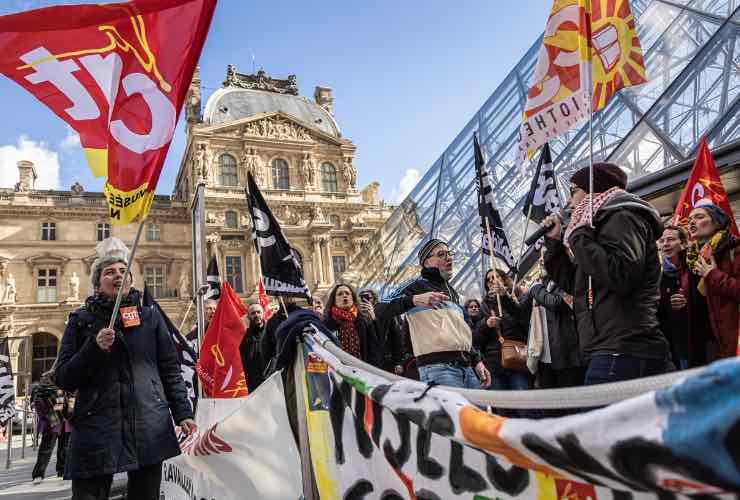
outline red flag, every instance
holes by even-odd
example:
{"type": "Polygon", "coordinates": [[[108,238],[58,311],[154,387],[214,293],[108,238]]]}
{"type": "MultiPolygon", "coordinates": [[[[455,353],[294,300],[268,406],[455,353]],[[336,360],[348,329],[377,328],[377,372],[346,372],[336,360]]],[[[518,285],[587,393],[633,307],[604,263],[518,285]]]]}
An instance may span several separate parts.
{"type": "Polygon", "coordinates": [[[104,192],[109,204],[111,223],[125,224],[148,213],[159,177],[214,11],[216,0],[135,0],[127,3],[57,6],[0,17],[0,72],[29,91],[77,132],[94,176],[107,176],[104,192]]]}
{"type": "Polygon", "coordinates": [[[263,309],[264,313],[264,320],[267,321],[272,315],[272,310],[270,309],[268,296],[267,296],[263,281],[260,277],[258,288],[258,296],[259,302],[263,309]]]}
{"type": "Polygon", "coordinates": [[[245,333],[245,326],[241,319],[247,312],[245,307],[228,283],[224,282],[222,286],[221,295],[217,308],[210,322],[200,350],[200,355],[196,365],[196,370],[202,383],[206,396],[214,398],[229,398],[246,397],[248,392],[245,374],[240,355],[239,347],[245,333]]]}
{"type": "Polygon", "coordinates": [[[672,223],[687,227],[689,214],[700,200],[709,200],[715,205],[721,208],[731,218],[730,231],[735,237],[740,235],[726,192],[721,181],[719,173],[705,139],[702,138],[699,150],[691,172],[675,210],[672,223]]]}

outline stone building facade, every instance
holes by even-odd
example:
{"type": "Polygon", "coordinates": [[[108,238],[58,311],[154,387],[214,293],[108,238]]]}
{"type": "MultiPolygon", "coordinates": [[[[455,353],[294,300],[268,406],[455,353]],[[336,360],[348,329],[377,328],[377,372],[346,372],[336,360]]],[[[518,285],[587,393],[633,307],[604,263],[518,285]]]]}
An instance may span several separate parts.
{"type": "MultiPolygon", "coordinates": [[[[242,75],[229,65],[223,86],[202,103],[199,73],[195,74],[185,106],[186,144],[172,196],[156,196],[136,256],[133,272],[135,286],[142,288],[145,281],[176,324],[184,321],[184,331],[193,325],[194,311],[184,318],[191,295],[191,231],[190,210],[194,187],[200,181],[205,181],[207,252],[217,257],[221,275],[245,300],[255,294],[259,276],[258,260],[249,236],[251,231],[244,190],[248,170],[252,173],[302,262],[306,281],[316,295],[323,296],[393,209],[377,198],[378,182],[358,189],[354,142],[343,137],[333,114],[332,89],[317,86],[312,100],[299,95],[296,78],[292,75],[284,80],[270,78],[263,70],[254,75],[242,75]]],[[[28,161],[18,162],[20,181],[13,189],[0,189],[0,335],[10,335],[13,364],[26,380],[34,381],[53,363],[68,314],[83,303],[90,291],[90,272],[96,242],[113,234],[131,245],[137,226],[109,226],[107,219],[107,206],[101,193],[88,193],[77,183],[67,191],[35,190],[35,166],[28,161]]]]}

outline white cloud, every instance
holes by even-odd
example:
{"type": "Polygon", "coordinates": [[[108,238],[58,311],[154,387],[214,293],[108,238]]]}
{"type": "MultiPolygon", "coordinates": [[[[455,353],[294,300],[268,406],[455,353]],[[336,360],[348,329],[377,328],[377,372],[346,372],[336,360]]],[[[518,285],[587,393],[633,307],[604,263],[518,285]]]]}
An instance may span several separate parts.
{"type": "Polygon", "coordinates": [[[24,160],[33,162],[38,177],[36,181],[36,189],[58,189],[60,166],[58,153],[50,148],[44,141],[37,142],[22,134],[15,145],[11,144],[0,146],[0,187],[13,187],[19,180],[17,161],[24,160]]]}
{"type": "Polygon", "coordinates": [[[59,146],[60,149],[65,152],[71,150],[81,147],[79,135],[76,131],[67,125],[67,133],[65,137],[60,141],[59,146]]]}
{"type": "Polygon", "coordinates": [[[406,169],[406,171],[397,188],[393,189],[391,196],[395,203],[399,204],[404,200],[417,184],[421,177],[419,170],[412,168],[406,169]]]}

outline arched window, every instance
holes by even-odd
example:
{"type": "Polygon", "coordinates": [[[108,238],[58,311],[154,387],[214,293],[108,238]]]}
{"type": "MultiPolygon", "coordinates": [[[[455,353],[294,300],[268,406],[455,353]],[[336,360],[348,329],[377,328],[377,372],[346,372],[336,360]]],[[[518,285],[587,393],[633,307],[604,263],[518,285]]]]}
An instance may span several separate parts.
{"type": "Polygon", "coordinates": [[[282,159],[274,159],[272,163],[272,184],[274,189],[285,190],[289,190],[289,171],[287,162],[282,159]]]}
{"type": "Polygon", "coordinates": [[[238,184],[237,165],[236,160],[231,154],[222,154],[219,159],[220,174],[219,181],[220,185],[225,186],[237,186],[238,184]]]}
{"type": "Polygon", "coordinates": [[[32,382],[38,381],[43,373],[51,368],[57,356],[58,341],[56,337],[48,333],[43,332],[39,332],[32,335],[32,382]]]}
{"type": "Polygon", "coordinates": [[[225,227],[229,229],[238,229],[238,217],[236,212],[232,211],[225,211],[225,227]]]}
{"type": "Polygon", "coordinates": [[[337,177],[336,168],[332,164],[328,163],[323,163],[321,167],[322,185],[324,191],[331,192],[337,192],[337,177]]]}

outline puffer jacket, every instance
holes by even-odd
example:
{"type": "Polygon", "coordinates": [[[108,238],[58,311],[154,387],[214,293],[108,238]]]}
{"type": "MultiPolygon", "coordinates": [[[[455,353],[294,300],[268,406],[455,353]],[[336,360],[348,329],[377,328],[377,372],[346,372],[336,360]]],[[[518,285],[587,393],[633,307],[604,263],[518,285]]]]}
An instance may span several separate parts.
{"type": "Polygon", "coordinates": [[[668,359],[668,344],[659,327],[657,313],[660,296],[659,286],[661,270],[656,242],[664,229],[659,214],[652,206],[635,195],[624,192],[609,199],[594,215],[594,228],[580,227],[570,235],[569,244],[574,256],[572,262],[562,241],[546,238],[545,266],[549,274],[562,289],[573,296],[577,330],[583,355],[586,360],[595,355],[619,354],[648,359],[668,359]],[[593,307],[589,309],[588,282],[589,275],[593,284],[593,307]]]}
{"type": "Polygon", "coordinates": [[[172,419],[178,423],[193,416],[174,345],[161,316],[153,307],[141,307],[138,292],[132,289],[122,307],[132,306],[138,309],[140,325],[124,329],[120,316],[115,324],[116,338],[109,353],[100,349],[95,340],[98,331],[108,326],[113,303],[97,297],[88,297],[85,306],[70,314],[58,356],[55,377],[57,385],[66,391],[77,391],[64,479],[81,479],[138,469],[178,455],[180,450],[174,431],[172,419]]]}
{"type": "Polygon", "coordinates": [[[459,303],[459,296],[452,286],[445,280],[437,268],[424,268],[421,272],[421,276],[402,285],[391,295],[376,305],[376,317],[381,321],[388,321],[392,318],[405,314],[408,323],[413,353],[420,365],[464,360],[473,366],[480,361],[480,354],[473,347],[471,329],[465,321],[463,310],[459,303]],[[443,303],[439,309],[414,305],[412,296],[434,291],[446,294],[451,299],[443,303]]]}

